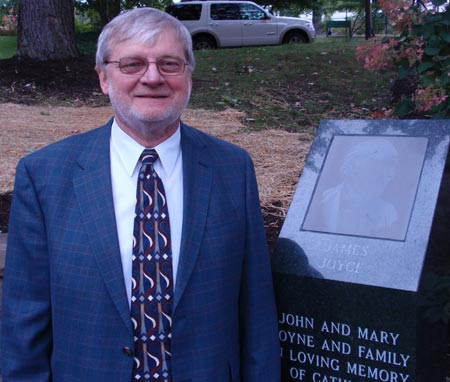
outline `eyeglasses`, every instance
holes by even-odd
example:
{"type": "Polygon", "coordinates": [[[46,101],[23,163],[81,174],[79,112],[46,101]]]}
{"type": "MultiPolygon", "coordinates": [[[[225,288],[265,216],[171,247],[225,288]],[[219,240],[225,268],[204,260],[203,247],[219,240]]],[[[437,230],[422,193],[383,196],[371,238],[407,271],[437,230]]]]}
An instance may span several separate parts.
{"type": "Polygon", "coordinates": [[[125,57],[117,61],[105,61],[105,64],[117,64],[121,72],[128,75],[142,75],[146,72],[148,68],[150,63],[155,63],[160,74],[164,76],[175,76],[183,74],[185,70],[185,66],[188,65],[185,61],[179,58],[167,58],[159,59],[155,61],[149,61],[145,58],[131,57],[125,57]]]}

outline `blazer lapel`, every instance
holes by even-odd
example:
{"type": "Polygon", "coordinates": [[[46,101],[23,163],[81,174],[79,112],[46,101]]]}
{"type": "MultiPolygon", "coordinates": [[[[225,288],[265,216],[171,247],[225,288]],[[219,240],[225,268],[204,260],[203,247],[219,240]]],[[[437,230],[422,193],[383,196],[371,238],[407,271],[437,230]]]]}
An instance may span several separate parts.
{"type": "Polygon", "coordinates": [[[116,307],[126,326],[132,331],[132,326],[124,281],[117,233],[112,195],[110,168],[110,130],[111,122],[98,130],[97,138],[91,140],[79,157],[79,171],[75,173],[73,183],[83,222],[88,236],[92,251],[105,284],[116,307]]]}
{"type": "Polygon", "coordinates": [[[184,195],[183,228],[179,261],[174,299],[174,310],[175,310],[185,290],[196,261],[200,248],[205,227],[212,184],[212,170],[204,159],[206,145],[193,129],[183,124],[181,126],[181,140],[183,160],[183,183],[184,195]]]}

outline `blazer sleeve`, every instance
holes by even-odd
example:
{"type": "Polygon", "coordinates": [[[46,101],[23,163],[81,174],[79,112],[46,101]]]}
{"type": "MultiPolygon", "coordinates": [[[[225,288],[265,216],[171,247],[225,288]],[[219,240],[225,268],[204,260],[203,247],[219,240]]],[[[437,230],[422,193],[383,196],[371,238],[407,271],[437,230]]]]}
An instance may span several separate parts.
{"type": "Polygon", "coordinates": [[[246,237],[246,254],[244,262],[240,300],[241,346],[241,382],[280,382],[280,344],[278,338],[277,314],[273,289],[271,270],[266,238],[259,200],[256,178],[252,161],[248,157],[246,172],[247,176],[246,183],[246,214],[247,218],[246,225],[248,229],[246,237]]]}
{"type": "Polygon", "coordinates": [[[15,184],[10,216],[4,281],[3,286],[2,331],[2,368],[3,382],[50,381],[50,357],[52,349],[50,299],[49,285],[50,285],[45,223],[30,170],[26,166],[26,161],[22,160],[17,167],[15,184]]]}

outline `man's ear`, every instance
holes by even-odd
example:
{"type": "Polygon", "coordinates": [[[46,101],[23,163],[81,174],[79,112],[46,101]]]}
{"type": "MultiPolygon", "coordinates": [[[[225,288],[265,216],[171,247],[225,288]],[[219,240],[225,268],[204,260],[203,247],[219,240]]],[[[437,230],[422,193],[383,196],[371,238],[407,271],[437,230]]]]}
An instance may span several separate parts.
{"type": "Polygon", "coordinates": [[[97,72],[98,74],[100,84],[103,94],[108,95],[109,93],[109,83],[107,75],[106,68],[98,68],[97,72]]]}

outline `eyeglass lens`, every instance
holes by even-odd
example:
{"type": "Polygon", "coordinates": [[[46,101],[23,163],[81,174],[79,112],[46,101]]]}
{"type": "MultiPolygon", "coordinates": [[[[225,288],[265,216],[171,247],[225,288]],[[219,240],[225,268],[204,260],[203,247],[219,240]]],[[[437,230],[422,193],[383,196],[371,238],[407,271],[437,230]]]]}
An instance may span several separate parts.
{"type": "MultiPolygon", "coordinates": [[[[151,62],[143,58],[138,58],[126,57],[119,60],[119,68],[123,74],[141,74],[145,73],[148,67],[151,62]]],[[[159,72],[163,75],[175,75],[182,74],[185,69],[185,64],[183,60],[176,58],[164,58],[154,62],[157,66],[159,72]]]]}

